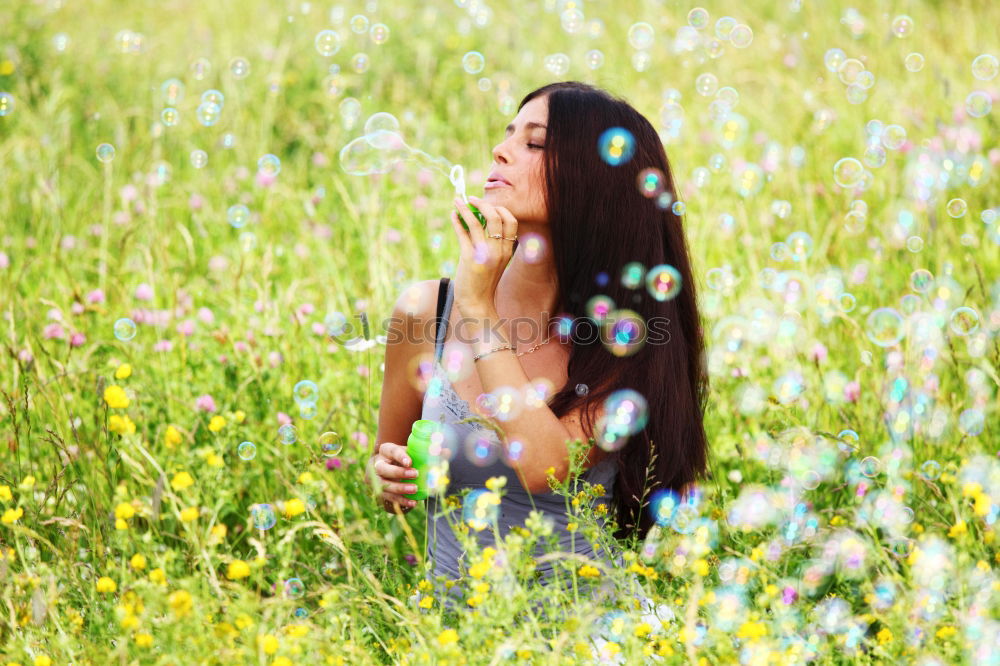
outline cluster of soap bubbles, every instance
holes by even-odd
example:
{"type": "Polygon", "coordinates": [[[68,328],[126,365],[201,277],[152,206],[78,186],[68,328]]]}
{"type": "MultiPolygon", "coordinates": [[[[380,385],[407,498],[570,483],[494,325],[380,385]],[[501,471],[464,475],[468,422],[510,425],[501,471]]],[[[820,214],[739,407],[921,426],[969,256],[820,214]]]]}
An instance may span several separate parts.
{"type": "Polygon", "coordinates": [[[855,58],[848,58],[846,54],[842,49],[835,47],[827,50],[824,56],[824,65],[829,71],[837,74],[838,78],[846,87],[846,97],[851,104],[860,104],[867,99],[869,91],[875,83],[875,75],[866,68],[863,62],[855,58]]]}
{"type": "Polygon", "coordinates": [[[316,406],[318,399],[318,388],[315,382],[305,379],[296,383],[293,389],[294,398],[299,410],[300,416],[305,419],[312,419],[316,413],[316,406]]]}
{"type": "Polygon", "coordinates": [[[597,443],[603,450],[611,452],[619,450],[628,442],[630,437],[644,429],[648,421],[648,406],[646,400],[639,392],[627,388],[617,390],[610,394],[604,403],[604,413],[597,424],[598,435],[596,439],[597,443]]]}
{"type": "Polygon", "coordinates": [[[204,92],[200,99],[200,103],[196,110],[196,116],[200,124],[207,127],[214,126],[220,118],[225,101],[224,94],[215,89],[209,89],[204,92]]]}

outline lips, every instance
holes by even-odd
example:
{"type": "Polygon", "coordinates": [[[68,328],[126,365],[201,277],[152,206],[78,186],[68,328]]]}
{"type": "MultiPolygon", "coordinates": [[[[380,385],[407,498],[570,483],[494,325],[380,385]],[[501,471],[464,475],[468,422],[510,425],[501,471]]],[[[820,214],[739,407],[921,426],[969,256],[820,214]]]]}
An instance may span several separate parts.
{"type": "Polygon", "coordinates": [[[510,182],[498,174],[492,172],[487,179],[487,183],[494,182],[499,182],[507,184],[505,185],[511,186],[510,182]]]}

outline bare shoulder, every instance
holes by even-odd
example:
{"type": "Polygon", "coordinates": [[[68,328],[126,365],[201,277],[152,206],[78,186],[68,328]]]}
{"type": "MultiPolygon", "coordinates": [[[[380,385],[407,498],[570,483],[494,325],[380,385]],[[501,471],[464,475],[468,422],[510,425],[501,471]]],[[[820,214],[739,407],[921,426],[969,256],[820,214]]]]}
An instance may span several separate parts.
{"type": "Polygon", "coordinates": [[[394,316],[401,316],[422,323],[433,319],[436,314],[436,309],[440,279],[431,279],[414,282],[402,289],[397,298],[394,307],[394,316]]]}

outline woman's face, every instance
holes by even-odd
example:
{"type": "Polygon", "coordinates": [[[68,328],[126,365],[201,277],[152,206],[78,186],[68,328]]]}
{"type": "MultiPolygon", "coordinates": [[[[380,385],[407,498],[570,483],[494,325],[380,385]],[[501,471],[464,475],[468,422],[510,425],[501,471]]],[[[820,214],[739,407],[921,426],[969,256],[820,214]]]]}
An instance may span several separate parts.
{"type": "Polygon", "coordinates": [[[506,130],[505,139],[493,149],[494,162],[484,188],[484,199],[494,205],[504,206],[521,222],[531,224],[547,224],[548,216],[545,202],[544,151],[548,113],[547,96],[541,96],[533,99],[523,106],[506,130]],[[507,183],[491,182],[498,178],[507,183]]]}

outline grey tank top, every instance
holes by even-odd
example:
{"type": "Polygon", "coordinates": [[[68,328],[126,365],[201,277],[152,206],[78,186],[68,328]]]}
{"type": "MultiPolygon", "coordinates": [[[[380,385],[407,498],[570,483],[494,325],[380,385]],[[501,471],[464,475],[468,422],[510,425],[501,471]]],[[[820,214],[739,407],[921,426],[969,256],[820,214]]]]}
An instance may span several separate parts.
{"type": "MultiPolygon", "coordinates": [[[[487,478],[506,476],[505,494],[497,510],[497,529],[501,538],[505,538],[512,526],[523,526],[533,508],[552,520],[554,535],[558,535],[559,551],[574,552],[612,565],[607,553],[595,554],[587,539],[579,531],[575,535],[566,529],[570,517],[566,513],[567,499],[553,492],[531,494],[526,491],[516,473],[503,459],[501,443],[495,432],[477,423],[456,423],[474,414],[467,403],[454,391],[441,360],[453,298],[453,283],[449,281],[443,312],[436,336],[433,369],[423,401],[421,418],[443,423],[449,441],[457,444],[454,456],[448,463],[448,484],[441,496],[456,495],[466,488],[484,488],[487,478]],[[469,450],[491,450],[498,453],[491,464],[483,466],[470,460],[465,452],[469,450]]],[[[427,522],[427,560],[434,563],[431,576],[455,580],[464,575],[472,562],[465,563],[465,552],[451,525],[462,521],[462,506],[455,508],[445,517],[438,496],[432,495],[426,500],[427,522]]],[[[605,504],[610,514],[616,473],[616,456],[611,455],[580,474],[579,478],[604,487],[604,495],[593,500],[593,505],[605,504]]],[[[481,549],[496,545],[496,538],[491,527],[479,531],[469,530],[481,549]]],[[[537,564],[536,572],[543,586],[552,572],[552,561],[537,564]]],[[[551,548],[540,539],[533,554],[537,558],[551,548]]],[[[622,565],[620,553],[614,553],[614,564],[622,565]]],[[[584,489],[583,484],[578,482],[577,491],[584,489]]]]}

